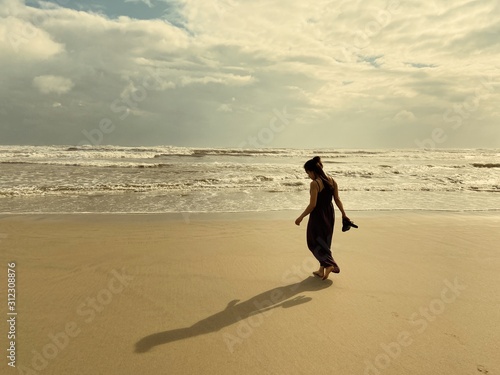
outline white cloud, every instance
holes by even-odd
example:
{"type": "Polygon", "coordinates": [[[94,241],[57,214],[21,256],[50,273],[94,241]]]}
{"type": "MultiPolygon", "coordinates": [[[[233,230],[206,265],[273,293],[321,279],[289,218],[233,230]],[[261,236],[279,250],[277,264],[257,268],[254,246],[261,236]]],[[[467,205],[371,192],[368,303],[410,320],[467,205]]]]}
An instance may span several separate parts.
{"type": "MultiPolygon", "coordinates": [[[[30,123],[33,117],[54,127],[54,133],[44,133],[48,143],[56,143],[60,134],[55,122],[62,121],[74,123],[75,144],[82,130],[105,117],[111,119],[120,130],[110,134],[108,142],[128,142],[236,145],[248,134],[254,134],[269,122],[273,109],[287,107],[295,120],[272,144],[278,146],[307,147],[325,146],[360,147],[389,145],[414,147],[414,137],[428,137],[428,128],[453,126],[442,117],[450,110],[454,111],[480,87],[483,93],[475,111],[466,113],[460,132],[479,118],[490,129],[498,120],[494,114],[500,98],[500,88],[494,83],[487,88],[480,81],[490,75],[493,82],[500,82],[500,69],[493,64],[500,59],[500,3],[495,0],[474,1],[458,0],[450,4],[418,1],[374,0],[337,1],[319,0],[313,3],[294,0],[284,2],[220,0],[216,1],[180,0],[167,1],[182,28],[161,20],[139,20],[127,17],[111,19],[104,15],[54,6],[43,9],[28,7],[18,0],[0,0],[0,59],[5,71],[0,91],[4,106],[10,108],[5,124],[30,123]],[[65,93],[69,97],[60,110],[68,109],[69,119],[51,117],[53,111],[45,114],[43,108],[50,108],[43,93],[65,93]],[[427,125],[410,127],[415,133],[396,132],[398,122],[427,125]],[[8,36],[13,32],[26,36],[15,51],[8,36]],[[133,132],[134,117],[129,114],[140,114],[142,132],[133,132]],[[312,141],[310,129],[321,129],[323,136],[312,141]],[[377,131],[384,127],[392,129],[389,138],[377,131]],[[238,106],[231,106],[227,100],[238,97],[238,106]],[[31,103],[21,109],[17,104],[24,101],[31,103]]],[[[477,138],[469,137],[471,145],[491,145],[495,137],[484,140],[477,131],[477,138]]],[[[22,133],[5,127],[13,137],[22,133]]],[[[454,146],[451,135],[446,146],[454,146]]],[[[63,139],[69,139],[67,127],[63,139]]]]}
{"type": "Polygon", "coordinates": [[[142,3],[150,7],[150,8],[153,7],[153,3],[152,5],[151,0],[125,0],[125,3],[131,2],[134,3],[142,3]]]}
{"type": "Polygon", "coordinates": [[[255,78],[251,76],[246,76],[230,74],[214,74],[211,76],[194,77],[192,76],[180,76],[180,82],[182,86],[186,86],[194,84],[201,84],[205,85],[210,83],[214,83],[223,85],[234,86],[242,86],[251,84],[255,82],[255,78]]]}
{"type": "Polygon", "coordinates": [[[232,112],[232,107],[228,104],[222,104],[218,107],[217,111],[222,112],[232,112]]]}
{"type": "Polygon", "coordinates": [[[394,120],[398,122],[414,122],[416,119],[415,115],[410,111],[403,110],[399,112],[394,116],[394,120]]]}
{"type": "Polygon", "coordinates": [[[8,55],[11,62],[15,60],[43,60],[51,58],[64,51],[64,46],[60,43],[55,42],[50,35],[38,25],[31,22],[25,19],[9,16],[5,18],[0,18],[0,50],[4,51],[0,57],[0,61],[5,59],[8,55]]]}
{"type": "Polygon", "coordinates": [[[44,75],[33,78],[33,84],[41,93],[45,94],[54,93],[59,94],[63,94],[69,92],[74,86],[73,82],[69,79],[63,77],[50,75],[44,75]]]}

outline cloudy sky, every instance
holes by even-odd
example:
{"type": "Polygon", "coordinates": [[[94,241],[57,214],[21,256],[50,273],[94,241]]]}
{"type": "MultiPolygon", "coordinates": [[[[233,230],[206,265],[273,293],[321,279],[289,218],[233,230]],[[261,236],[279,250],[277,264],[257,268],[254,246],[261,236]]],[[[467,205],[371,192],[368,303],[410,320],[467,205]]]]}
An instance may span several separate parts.
{"type": "Polygon", "coordinates": [[[496,0],[379,0],[318,0],[310,2],[299,0],[138,0],[76,1],[0,0],[0,144],[60,144],[169,145],[207,147],[379,148],[434,147],[500,148],[500,2],[496,0]]]}

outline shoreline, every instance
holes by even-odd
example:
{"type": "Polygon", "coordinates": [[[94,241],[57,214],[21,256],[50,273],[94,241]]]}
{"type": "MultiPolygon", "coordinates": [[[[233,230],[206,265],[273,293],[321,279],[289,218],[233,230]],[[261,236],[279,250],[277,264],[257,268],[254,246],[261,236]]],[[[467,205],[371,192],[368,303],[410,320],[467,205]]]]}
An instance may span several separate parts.
{"type": "MultiPolygon", "coordinates": [[[[220,218],[261,219],[278,219],[300,214],[306,206],[305,204],[303,209],[285,209],[269,211],[229,211],[225,212],[221,211],[212,212],[202,211],[157,212],[0,212],[0,219],[18,216],[22,217],[27,216],[58,216],[62,217],[67,216],[109,216],[113,217],[124,216],[142,216],[161,217],[170,220],[180,219],[178,217],[195,217],[206,220],[211,220],[220,218]]],[[[500,209],[455,210],[443,209],[430,210],[424,209],[375,209],[371,210],[346,210],[349,217],[355,215],[360,217],[389,216],[394,216],[411,214],[420,215],[469,215],[474,216],[479,215],[500,217],[500,209]]],[[[339,210],[335,206],[335,212],[336,218],[341,216],[339,210]]]]}
{"type": "MultiPolygon", "coordinates": [[[[163,221],[173,223],[209,222],[213,221],[217,222],[246,221],[254,222],[259,221],[289,221],[293,223],[303,210],[278,210],[276,211],[216,212],[175,212],[161,213],[157,212],[143,213],[126,213],[106,212],[98,213],[92,212],[82,213],[78,212],[72,213],[45,213],[41,212],[29,213],[0,213],[0,223],[12,220],[27,221],[73,221],[86,223],[90,221],[105,222],[109,220],[125,222],[131,222],[145,220],[149,222],[159,222],[163,221]]],[[[430,219],[442,218],[473,220],[489,219],[500,222],[500,211],[496,210],[466,211],[430,210],[387,210],[357,211],[347,211],[348,217],[359,225],[360,221],[377,219],[384,220],[401,218],[430,219]]],[[[336,207],[335,212],[336,226],[341,226],[341,214],[336,207]]]]}

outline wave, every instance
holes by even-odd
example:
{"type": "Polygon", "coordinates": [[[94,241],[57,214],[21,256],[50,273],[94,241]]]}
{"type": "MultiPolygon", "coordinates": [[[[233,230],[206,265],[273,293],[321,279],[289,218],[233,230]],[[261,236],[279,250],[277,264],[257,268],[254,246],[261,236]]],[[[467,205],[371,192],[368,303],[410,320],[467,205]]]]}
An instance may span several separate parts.
{"type": "Polygon", "coordinates": [[[72,158],[97,158],[101,159],[138,158],[187,157],[198,158],[218,156],[239,157],[299,158],[308,159],[317,154],[325,159],[350,158],[356,160],[375,157],[388,158],[395,160],[436,160],[471,159],[479,163],[484,159],[491,160],[500,156],[499,150],[449,149],[439,149],[424,151],[420,149],[307,149],[281,148],[240,148],[236,147],[220,148],[187,147],[173,146],[147,146],[141,147],[135,146],[89,145],[77,146],[73,145],[59,146],[0,146],[0,160],[7,158],[33,158],[37,159],[72,158]]]}
{"type": "Polygon", "coordinates": [[[124,184],[101,184],[81,186],[56,185],[52,186],[37,186],[14,188],[0,189],[0,197],[38,196],[53,195],[93,195],[97,193],[109,193],[132,192],[148,192],[176,190],[180,187],[180,183],[137,184],[128,183],[124,184]]]}
{"type": "Polygon", "coordinates": [[[0,161],[0,164],[13,165],[19,164],[20,165],[45,165],[50,166],[73,167],[90,167],[113,168],[160,168],[173,167],[175,164],[167,163],[139,163],[125,162],[115,161],[111,162],[103,161],[89,161],[69,162],[59,161],[53,160],[55,161],[0,161]]]}
{"type": "Polygon", "coordinates": [[[111,151],[116,152],[158,152],[158,148],[138,147],[130,147],[108,146],[72,146],[64,149],[64,151],[74,152],[78,151],[89,152],[93,151],[96,152],[107,152],[111,151]]]}
{"type": "Polygon", "coordinates": [[[173,157],[194,157],[217,156],[251,157],[260,156],[289,156],[286,152],[271,151],[255,150],[227,150],[214,149],[210,150],[194,150],[190,153],[162,153],[154,155],[154,158],[173,157]]]}
{"type": "MultiPolygon", "coordinates": [[[[278,183],[262,184],[255,185],[250,182],[242,184],[216,179],[201,179],[187,182],[159,183],[134,183],[112,184],[102,184],[78,186],[64,185],[42,186],[29,186],[0,189],[0,197],[44,196],[48,195],[53,196],[84,196],[100,194],[133,193],[160,193],[175,194],[188,192],[222,192],[269,192],[296,193],[307,190],[306,184],[301,181],[287,181],[278,183]]],[[[478,193],[500,193],[500,186],[488,186],[482,187],[474,186],[453,188],[448,186],[435,185],[431,186],[400,186],[396,185],[392,187],[384,186],[369,186],[346,187],[341,190],[345,192],[391,192],[395,193],[406,192],[456,193],[466,191],[478,193]]]]}
{"type": "Polygon", "coordinates": [[[346,150],[341,152],[344,154],[363,155],[376,155],[380,154],[387,153],[387,151],[368,151],[360,150],[352,151],[346,150]]]}
{"type": "Polygon", "coordinates": [[[474,167],[479,168],[500,168],[500,163],[472,163],[471,165],[474,167]]]}

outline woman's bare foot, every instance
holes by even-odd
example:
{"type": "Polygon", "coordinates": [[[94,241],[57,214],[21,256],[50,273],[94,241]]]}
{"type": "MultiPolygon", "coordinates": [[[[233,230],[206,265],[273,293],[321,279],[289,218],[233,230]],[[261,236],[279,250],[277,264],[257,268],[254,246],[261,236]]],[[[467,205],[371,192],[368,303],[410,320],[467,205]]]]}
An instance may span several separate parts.
{"type": "Polygon", "coordinates": [[[325,272],[323,277],[321,278],[324,280],[328,279],[329,274],[332,272],[334,267],[332,266],[328,266],[330,267],[325,268],[325,272]]]}
{"type": "Polygon", "coordinates": [[[336,263],[333,264],[335,265],[325,268],[324,276],[321,278],[324,280],[328,279],[328,277],[331,272],[335,273],[339,273],[340,271],[340,269],[336,263]]]}
{"type": "Polygon", "coordinates": [[[320,267],[318,271],[313,272],[313,276],[314,275],[318,277],[323,278],[324,274],[324,267],[320,267]]]}

